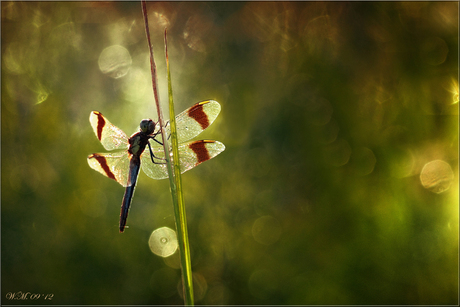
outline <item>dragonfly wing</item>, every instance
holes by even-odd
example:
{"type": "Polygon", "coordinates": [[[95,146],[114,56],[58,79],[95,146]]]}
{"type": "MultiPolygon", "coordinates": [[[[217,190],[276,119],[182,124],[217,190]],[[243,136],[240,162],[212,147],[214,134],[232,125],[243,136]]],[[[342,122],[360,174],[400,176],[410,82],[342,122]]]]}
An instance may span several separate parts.
{"type": "Polygon", "coordinates": [[[179,147],[180,162],[181,168],[181,174],[212,158],[216,156],[225,150],[224,144],[220,142],[212,140],[199,140],[180,144],[179,147]]]}
{"type": "Polygon", "coordinates": [[[163,147],[152,147],[153,152],[154,156],[152,163],[151,155],[148,147],[146,147],[141,157],[141,166],[143,170],[150,178],[157,179],[161,179],[168,178],[167,167],[164,158],[165,157],[163,147]]]}
{"type": "MultiPolygon", "coordinates": [[[[183,173],[216,156],[220,153],[225,150],[225,146],[221,142],[210,140],[200,140],[179,144],[179,150],[181,173],[183,173]]],[[[163,179],[168,177],[166,166],[163,160],[153,158],[156,163],[152,163],[148,149],[147,148],[141,157],[142,163],[142,168],[148,176],[154,179],[163,179]]],[[[164,158],[163,148],[157,147],[152,151],[156,158],[164,158]]]]}
{"type": "Polygon", "coordinates": [[[113,179],[123,186],[126,187],[130,185],[128,180],[129,178],[130,158],[128,152],[129,151],[119,151],[121,152],[107,153],[96,153],[89,155],[87,159],[90,167],[104,175],[109,178],[113,179]]]}
{"type": "MultiPolygon", "coordinates": [[[[197,103],[188,109],[176,116],[176,124],[178,136],[178,144],[189,140],[195,137],[212,124],[217,117],[220,112],[221,108],[220,104],[216,101],[212,100],[208,100],[197,103]]],[[[168,137],[170,133],[170,129],[169,124],[166,128],[166,136],[168,137]]]]}
{"type": "Polygon", "coordinates": [[[89,119],[92,127],[97,137],[100,141],[106,150],[123,149],[129,146],[128,142],[128,138],[126,134],[120,129],[109,122],[100,112],[96,111],[92,111],[89,119]]]}

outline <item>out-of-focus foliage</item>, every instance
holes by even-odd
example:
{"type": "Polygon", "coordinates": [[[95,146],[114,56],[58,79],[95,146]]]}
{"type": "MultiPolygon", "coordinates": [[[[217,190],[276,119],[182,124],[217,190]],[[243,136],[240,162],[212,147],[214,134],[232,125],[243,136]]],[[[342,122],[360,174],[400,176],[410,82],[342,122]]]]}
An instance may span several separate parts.
{"type": "MultiPolygon", "coordinates": [[[[160,2],[148,4],[162,103],[167,107],[167,85],[162,36],[168,26],[168,47],[177,113],[204,99],[216,99],[223,107],[217,120],[200,138],[221,140],[227,147],[226,152],[183,175],[197,304],[458,304],[458,2],[160,2]]],[[[92,132],[88,119],[91,110],[98,110],[128,134],[135,132],[142,118],[155,118],[148,54],[140,2],[1,2],[1,159],[1,240],[2,304],[47,304],[43,296],[36,300],[8,300],[8,293],[53,294],[53,304],[182,304],[178,254],[163,259],[150,251],[148,238],[155,229],[174,226],[168,181],[154,181],[141,173],[128,220],[129,228],[122,234],[118,234],[118,217],[124,188],[89,168],[86,155],[105,151],[92,132]]]]}

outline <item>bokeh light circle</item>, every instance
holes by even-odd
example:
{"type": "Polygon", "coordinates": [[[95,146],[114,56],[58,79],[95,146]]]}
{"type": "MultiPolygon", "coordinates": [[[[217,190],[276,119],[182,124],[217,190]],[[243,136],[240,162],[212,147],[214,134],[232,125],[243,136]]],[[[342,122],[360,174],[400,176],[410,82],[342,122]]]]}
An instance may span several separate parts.
{"type": "Polygon", "coordinates": [[[131,56],[129,52],[125,47],[118,45],[113,45],[104,49],[101,53],[98,60],[99,69],[100,69],[102,73],[106,74],[113,78],[117,79],[125,76],[128,72],[132,64],[132,60],[131,56]]]}
{"type": "Polygon", "coordinates": [[[444,192],[449,189],[452,183],[454,176],[451,166],[447,162],[440,160],[435,160],[425,164],[420,174],[421,183],[423,187],[435,193],[440,193],[444,192]]]}
{"type": "Polygon", "coordinates": [[[152,252],[157,255],[161,257],[168,257],[175,253],[177,249],[178,245],[177,238],[175,231],[167,227],[163,227],[157,229],[153,231],[149,239],[149,246],[152,252]]]}

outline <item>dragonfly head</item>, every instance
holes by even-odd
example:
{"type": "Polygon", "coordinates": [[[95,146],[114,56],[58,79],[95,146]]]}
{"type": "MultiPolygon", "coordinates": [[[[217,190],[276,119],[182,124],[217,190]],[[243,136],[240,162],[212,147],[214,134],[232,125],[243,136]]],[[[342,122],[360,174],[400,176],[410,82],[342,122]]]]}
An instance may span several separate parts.
{"type": "Polygon", "coordinates": [[[145,119],[141,121],[140,126],[141,132],[148,134],[150,134],[154,132],[155,127],[155,123],[150,119],[145,119]]]}

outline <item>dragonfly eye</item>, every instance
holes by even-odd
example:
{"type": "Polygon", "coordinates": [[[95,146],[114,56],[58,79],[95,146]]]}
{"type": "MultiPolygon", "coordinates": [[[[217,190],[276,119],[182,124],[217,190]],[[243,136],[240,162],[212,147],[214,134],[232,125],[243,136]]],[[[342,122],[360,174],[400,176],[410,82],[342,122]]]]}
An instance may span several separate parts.
{"type": "Polygon", "coordinates": [[[150,119],[145,119],[141,121],[140,126],[141,131],[145,133],[149,134],[153,133],[155,126],[154,122],[150,119]]]}

